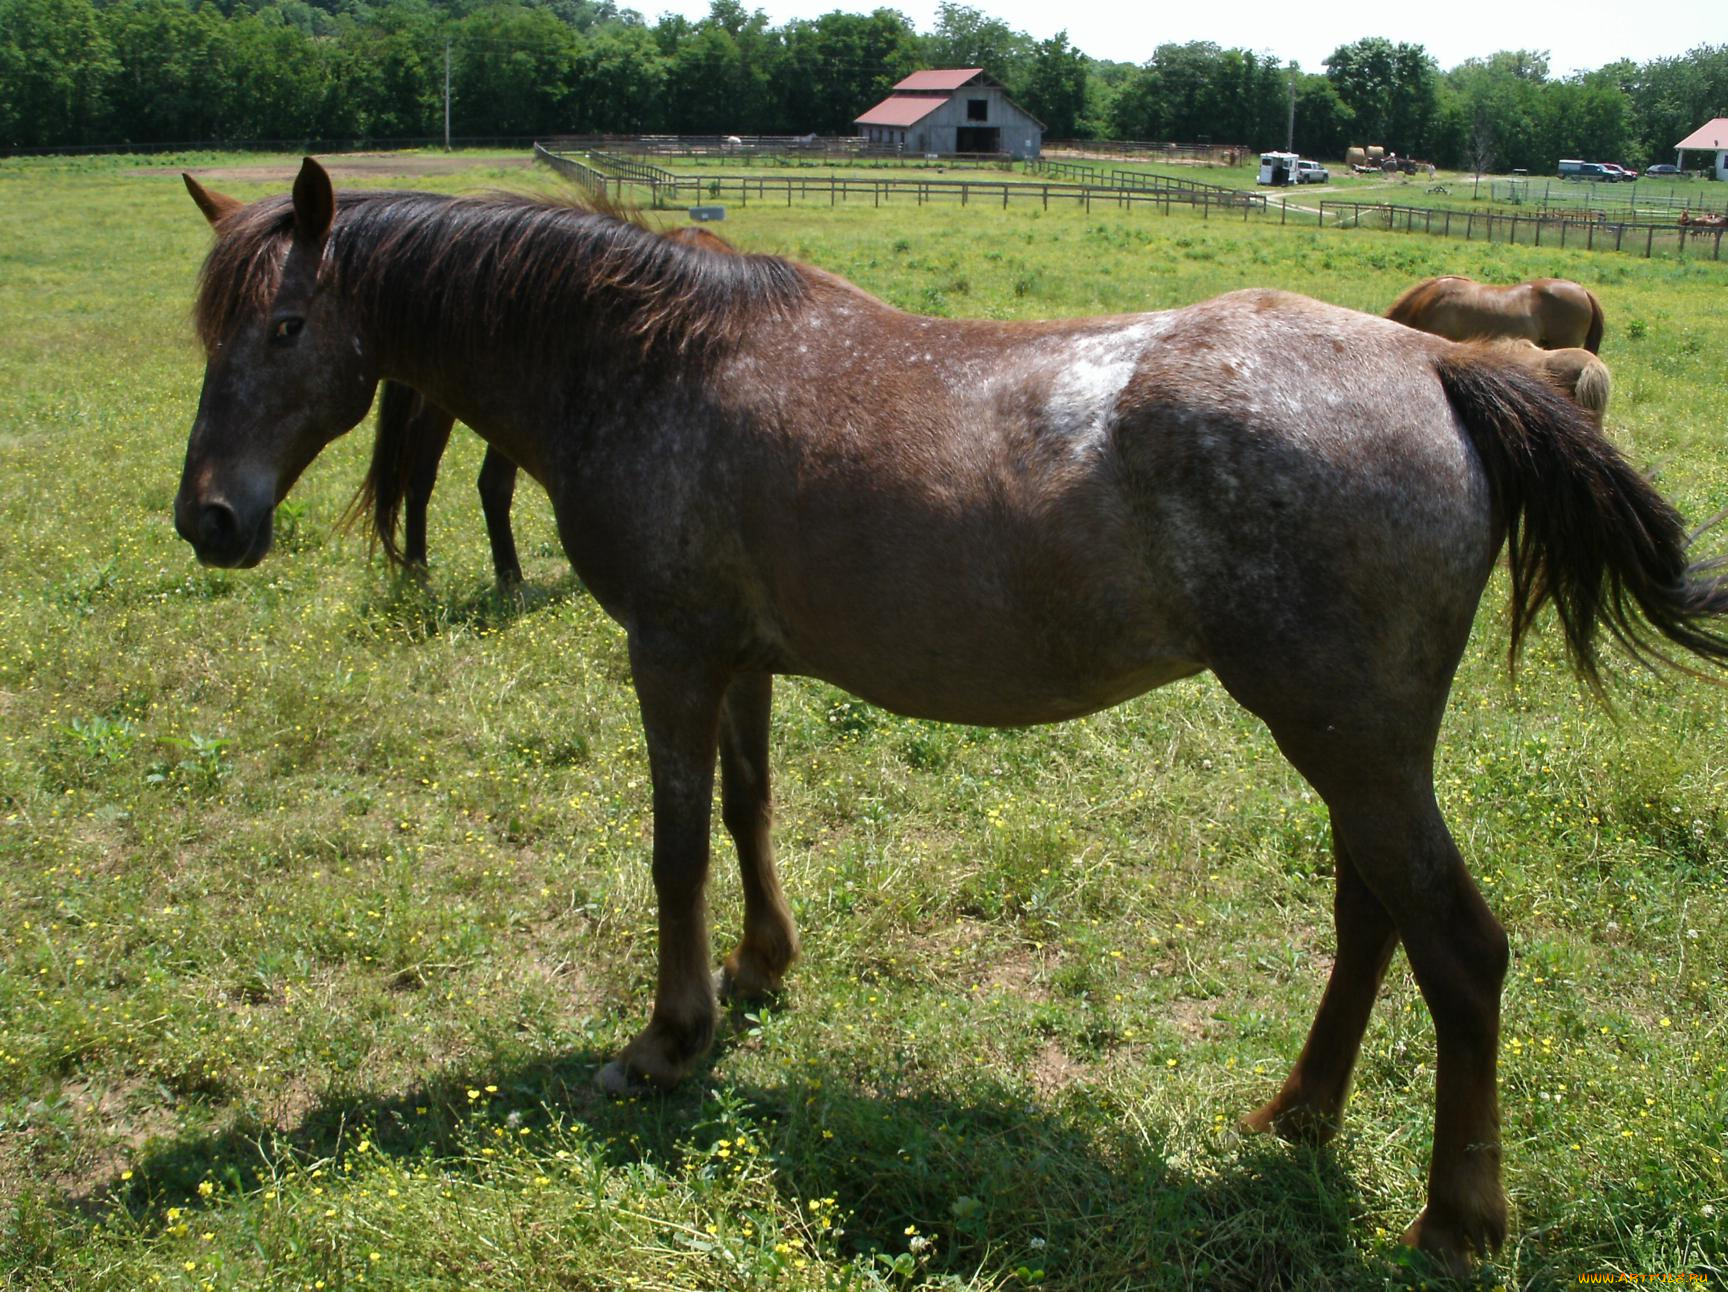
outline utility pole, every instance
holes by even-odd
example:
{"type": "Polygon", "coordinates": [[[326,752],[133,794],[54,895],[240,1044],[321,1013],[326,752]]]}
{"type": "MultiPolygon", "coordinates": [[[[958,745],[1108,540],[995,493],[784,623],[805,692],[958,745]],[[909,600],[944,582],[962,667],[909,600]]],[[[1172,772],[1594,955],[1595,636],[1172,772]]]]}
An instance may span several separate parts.
{"type": "Polygon", "coordinates": [[[1286,152],[1294,152],[1293,142],[1295,111],[1295,81],[1296,69],[1292,64],[1287,73],[1288,102],[1286,152]]]}
{"type": "Polygon", "coordinates": [[[444,69],[444,147],[447,152],[451,150],[451,44],[447,37],[445,50],[444,69]]]}

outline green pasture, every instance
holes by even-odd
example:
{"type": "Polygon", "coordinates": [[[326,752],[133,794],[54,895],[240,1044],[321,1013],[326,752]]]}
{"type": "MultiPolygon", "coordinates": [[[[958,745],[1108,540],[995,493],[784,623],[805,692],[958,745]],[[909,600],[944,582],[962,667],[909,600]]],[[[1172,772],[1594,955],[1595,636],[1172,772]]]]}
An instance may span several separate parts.
{"type": "MultiPolygon", "coordinates": [[[[611,1101],[592,1088],[596,1068],[647,1019],[654,955],[647,774],[620,636],[567,572],[542,494],[524,482],[515,513],[529,584],[520,599],[495,593],[473,484],[481,445],[459,433],[432,511],[429,586],[392,578],[359,537],[336,529],[370,448],[363,429],[327,450],[281,510],[278,550],[254,572],[205,571],[173,532],[170,511],[202,370],[188,311],[208,233],[170,165],[123,159],[0,164],[0,1280],[24,1289],[1137,1289],[1370,1288],[1439,1285],[1395,1240],[1423,1200],[1433,1092],[1434,1032],[1400,957],[1370,1026],[1345,1133],[1324,1152],[1236,1134],[1236,1119],[1272,1093],[1300,1046],[1331,959],[1327,816],[1265,734],[1208,679],[1194,679],[1065,727],[996,732],[901,720],[815,682],[782,680],[776,695],[777,842],[806,952],[779,1006],[733,1019],[709,1066],[672,1096],[611,1101]]],[[[1512,1237],[1482,1287],[1559,1288],[1593,1272],[1728,1278],[1728,753],[1728,703],[1707,681],[1620,668],[1611,717],[1568,674],[1551,624],[1508,677],[1502,583],[1486,596],[1438,752],[1438,792],[1460,844],[1513,941],[1501,1066],[1512,1237]]],[[[743,246],[820,263],[911,311],[1007,318],[1156,309],[1246,285],[1286,287],[1373,312],[1433,273],[1579,278],[1603,298],[1616,388],[1607,432],[1699,521],[1728,501],[1728,386],[1721,363],[1728,266],[1131,211],[765,204],[733,209],[720,230],[743,246]]],[[[715,951],[739,924],[729,847],[716,822],[715,951]]],[[[524,178],[486,165],[420,186],[468,190],[524,178]]],[[[245,198],[286,184],[208,181],[245,198]]]]}

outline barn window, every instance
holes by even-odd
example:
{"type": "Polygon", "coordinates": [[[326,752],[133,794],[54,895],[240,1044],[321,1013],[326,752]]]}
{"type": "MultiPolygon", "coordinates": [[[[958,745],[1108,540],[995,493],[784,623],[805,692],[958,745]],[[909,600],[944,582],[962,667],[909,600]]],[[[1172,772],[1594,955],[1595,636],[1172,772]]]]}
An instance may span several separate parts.
{"type": "Polygon", "coordinates": [[[967,100],[967,119],[971,121],[988,121],[988,100],[975,98],[967,100]]]}

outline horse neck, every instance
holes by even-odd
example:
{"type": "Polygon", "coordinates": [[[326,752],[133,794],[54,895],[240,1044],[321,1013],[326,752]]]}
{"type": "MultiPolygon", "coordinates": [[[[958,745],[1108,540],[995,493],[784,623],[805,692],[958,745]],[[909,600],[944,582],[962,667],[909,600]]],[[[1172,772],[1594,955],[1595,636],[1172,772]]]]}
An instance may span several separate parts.
{"type": "Polygon", "coordinates": [[[556,336],[512,313],[518,306],[507,291],[483,301],[470,300],[461,317],[449,318],[448,299],[473,296],[461,266],[422,269],[402,264],[365,278],[364,298],[349,302],[366,348],[374,356],[380,376],[412,387],[471,427],[544,484],[549,467],[543,428],[567,421],[567,410],[591,404],[584,387],[603,378],[608,385],[640,385],[648,362],[642,343],[624,327],[608,326],[605,300],[579,299],[558,314],[556,336]]]}

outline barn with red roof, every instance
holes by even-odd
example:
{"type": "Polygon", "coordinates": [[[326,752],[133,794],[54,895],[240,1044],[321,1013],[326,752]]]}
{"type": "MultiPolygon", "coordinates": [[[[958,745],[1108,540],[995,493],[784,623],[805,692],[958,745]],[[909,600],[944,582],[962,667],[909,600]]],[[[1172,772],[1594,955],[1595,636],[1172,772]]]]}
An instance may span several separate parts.
{"type": "Polygon", "coordinates": [[[897,83],[888,97],[854,120],[860,135],[874,147],[896,149],[905,154],[1007,154],[1017,159],[1034,158],[1040,154],[1044,126],[1009,97],[1003,87],[980,68],[920,70],[897,83]]]}
{"type": "Polygon", "coordinates": [[[1713,172],[1716,179],[1728,179],[1728,118],[1719,117],[1711,120],[1676,144],[1676,164],[1684,167],[1684,152],[1689,151],[1713,152],[1713,172]]]}

